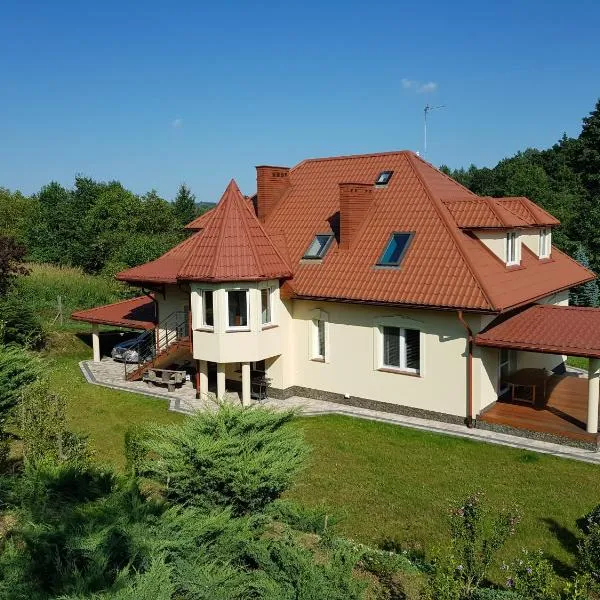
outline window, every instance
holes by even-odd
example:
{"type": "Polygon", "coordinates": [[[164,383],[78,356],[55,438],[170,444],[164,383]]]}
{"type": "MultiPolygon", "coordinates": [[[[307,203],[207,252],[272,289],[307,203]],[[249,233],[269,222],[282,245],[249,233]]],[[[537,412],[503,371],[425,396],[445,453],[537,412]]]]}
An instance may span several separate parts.
{"type": "Polygon", "coordinates": [[[333,234],[317,234],[303,257],[305,259],[321,259],[325,254],[333,238],[333,234]]]}
{"type": "Polygon", "coordinates": [[[506,265],[512,265],[519,264],[518,250],[517,243],[517,236],[516,232],[508,232],[506,239],[506,265]]]}
{"type": "Polygon", "coordinates": [[[393,171],[382,171],[378,176],[375,183],[376,186],[383,186],[387,185],[393,174],[393,171]]]}
{"type": "Polygon", "coordinates": [[[320,360],[325,360],[326,351],[325,334],[326,324],[324,319],[314,319],[313,322],[313,359],[320,360]]]}
{"type": "Polygon", "coordinates": [[[420,373],[420,330],[384,326],[383,329],[383,348],[382,367],[413,373],[420,373]]]}
{"type": "Polygon", "coordinates": [[[228,294],[228,324],[229,328],[248,328],[248,290],[230,290],[226,293],[228,294]]]}
{"type": "Polygon", "coordinates": [[[377,264],[379,266],[392,266],[396,267],[400,265],[404,255],[413,236],[413,233],[393,233],[384,251],[377,264]]]}
{"type": "Polygon", "coordinates": [[[214,328],[213,296],[213,292],[210,290],[202,290],[202,326],[208,328],[214,328]]]}
{"type": "Polygon", "coordinates": [[[262,324],[265,325],[271,324],[273,320],[272,317],[272,288],[264,288],[260,290],[261,294],[261,308],[262,324]]]}
{"type": "Polygon", "coordinates": [[[549,258],[551,251],[551,233],[549,228],[545,228],[540,231],[539,248],[539,258],[549,258]]]}

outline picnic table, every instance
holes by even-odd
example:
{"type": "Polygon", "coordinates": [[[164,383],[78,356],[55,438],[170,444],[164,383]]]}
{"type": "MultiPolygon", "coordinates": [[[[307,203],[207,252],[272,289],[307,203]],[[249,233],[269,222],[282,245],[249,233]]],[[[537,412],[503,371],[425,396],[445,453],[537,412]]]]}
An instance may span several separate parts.
{"type": "Polygon", "coordinates": [[[177,370],[156,368],[152,367],[147,370],[143,375],[143,379],[149,386],[156,385],[166,385],[169,392],[174,391],[177,385],[182,385],[186,380],[186,370],[177,370]]]}

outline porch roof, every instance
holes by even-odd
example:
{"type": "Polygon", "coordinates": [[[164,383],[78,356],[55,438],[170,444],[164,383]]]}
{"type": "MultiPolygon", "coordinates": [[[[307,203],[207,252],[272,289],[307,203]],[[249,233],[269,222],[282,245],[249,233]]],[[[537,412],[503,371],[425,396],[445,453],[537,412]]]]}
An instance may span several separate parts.
{"type": "Polygon", "coordinates": [[[509,316],[499,317],[480,333],[476,335],[474,340],[477,345],[499,348],[508,348],[542,353],[559,354],[592,358],[600,358],[600,308],[577,307],[549,305],[533,305],[516,314],[509,316]]]}
{"type": "Polygon", "coordinates": [[[154,328],[155,309],[153,300],[147,296],[142,296],[86,310],[77,311],[71,314],[71,319],[98,324],[111,325],[136,329],[150,330],[154,328]]]}

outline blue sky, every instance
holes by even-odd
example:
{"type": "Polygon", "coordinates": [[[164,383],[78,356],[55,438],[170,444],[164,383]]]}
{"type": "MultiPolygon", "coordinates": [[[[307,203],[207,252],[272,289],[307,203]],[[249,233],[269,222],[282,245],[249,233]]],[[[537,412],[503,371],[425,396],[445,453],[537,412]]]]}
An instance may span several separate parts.
{"type": "Polygon", "coordinates": [[[293,165],[304,158],[403,149],[422,150],[424,104],[447,106],[431,114],[427,159],[437,165],[490,165],[524,147],[548,147],[564,133],[575,135],[600,94],[600,3],[589,1],[546,1],[364,2],[157,2],[153,1],[37,2],[5,0],[0,5],[0,186],[32,193],[53,179],[70,187],[77,172],[102,180],[117,179],[138,194],[153,188],[172,199],[180,182],[188,182],[200,201],[217,201],[231,176],[246,193],[255,191],[255,164],[293,165]]]}

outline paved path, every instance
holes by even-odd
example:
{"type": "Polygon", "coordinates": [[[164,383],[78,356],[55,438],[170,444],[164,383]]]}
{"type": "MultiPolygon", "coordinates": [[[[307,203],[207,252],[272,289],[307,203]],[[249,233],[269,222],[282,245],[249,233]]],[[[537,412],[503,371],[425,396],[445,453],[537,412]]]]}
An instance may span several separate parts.
{"type": "MultiPolygon", "coordinates": [[[[528,450],[600,465],[600,452],[558,444],[530,439],[481,429],[470,429],[460,425],[372,410],[294,396],[285,400],[270,399],[260,404],[277,410],[290,409],[298,410],[303,416],[315,416],[327,414],[337,414],[408,427],[414,429],[528,450]]],[[[88,382],[98,385],[142,394],[168,400],[170,410],[190,414],[198,410],[214,410],[217,404],[213,393],[205,399],[197,400],[190,381],[180,389],[171,393],[155,388],[150,388],[143,382],[124,382],[123,377],[123,366],[109,359],[104,359],[100,364],[89,361],[81,361],[80,367],[88,382]]],[[[231,392],[228,396],[228,401],[239,402],[239,396],[231,392]]]]}

